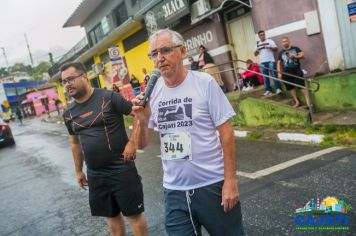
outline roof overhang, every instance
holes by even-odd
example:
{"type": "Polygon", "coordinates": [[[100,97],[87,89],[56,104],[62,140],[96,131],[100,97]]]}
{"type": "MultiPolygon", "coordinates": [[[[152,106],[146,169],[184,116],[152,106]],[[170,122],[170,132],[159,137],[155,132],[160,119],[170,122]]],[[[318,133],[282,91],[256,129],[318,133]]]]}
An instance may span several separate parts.
{"type": "MultiPolygon", "coordinates": [[[[84,63],[84,62],[93,57],[103,50],[107,50],[108,47],[117,42],[118,39],[129,33],[136,28],[140,27],[141,25],[140,21],[136,20],[133,19],[133,17],[129,17],[125,22],[118,27],[112,32],[98,43],[91,48],[86,51],[74,60],[76,62],[84,63]]],[[[49,80],[54,82],[58,80],[60,75],[59,71],[49,80]]]]}
{"type": "Polygon", "coordinates": [[[252,5],[251,0],[248,0],[248,3],[242,0],[224,0],[219,6],[219,7],[213,9],[205,14],[198,17],[191,22],[192,24],[193,25],[210,16],[218,12],[224,8],[225,3],[229,2],[233,2],[240,3],[242,5],[246,6],[250,8],[252,8],[252,5]]]}
{"type": "Polygon", "coordinates": [[[80,4],[72,14],[63,25],[63,28],[67,27],[78,26],[83,26],[83,24],[88,17],[93,13],[104,0],[83,0],[80,4]]]}
{"type": "Polygon", "coordinates": [[[86,51],[75,60],[76,62],[80,62],[82,63],[98,54],[98,52],[102,51],[106,49],[114,43],[116,43],[118,39],[129,33],[134,29],[141,26],[141,25],[140,21],[134,20],[132,16],[131,16],[122,24],[118,27],[112,32],[98,43],[88,50],[86,51]]]}

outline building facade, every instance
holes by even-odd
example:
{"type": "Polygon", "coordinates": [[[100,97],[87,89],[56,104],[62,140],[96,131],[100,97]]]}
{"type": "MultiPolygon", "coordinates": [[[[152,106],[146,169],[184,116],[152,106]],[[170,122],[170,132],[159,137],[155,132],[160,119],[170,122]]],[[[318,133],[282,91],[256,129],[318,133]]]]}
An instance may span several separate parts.
{"type": "MultiPolygon", "coordinates": [[[[285,36],[289,37],[292,44],[301,48],[305,53],[305,58],[302,62],[302,68],[308,72],[306,76],[311,77],[317,73],[327,73],[335,69],[347,69],[356,67],[356,47],[354,39],[356,35],[356,23],[349,18],[348,8],[355,1],[347,0],[271,0],[267,1],[255,0],[168,0],[162,1],[150,0],[123,0],[119,1],[109,0],[84,0],[66,21],[64,27],[78,26],[85,27],[89,48],[75,59],[87,66],[91,80],[93,86],[111,89],[116,77],[125,83],[120,85],[124,87],[132,74],[143,82],[142,68],[146,68],[149,73],[153,68],[153,64],[146,55],[149,49],[148,38],[149,34],[155,30],[168,27],[178,31],[184,36],[189,55],[197,59],[199,45],[204,45],[218,66],[228,91],[235,89],[236,74],[246,66],[244,61],[251,59],[258,62],[258,58],[253,55],[258,39],[257,31],[265,30],[267,37],[273,39],[281,50],[281,39],[285,36]],[[120,59],[120,63],[116,64],[111,61],[113,54],[120,59]]],[[[188,60],[183,63],[188,66],[188,60]]],[[[63,91],[58,87],[59,92],[63,91]]]]}

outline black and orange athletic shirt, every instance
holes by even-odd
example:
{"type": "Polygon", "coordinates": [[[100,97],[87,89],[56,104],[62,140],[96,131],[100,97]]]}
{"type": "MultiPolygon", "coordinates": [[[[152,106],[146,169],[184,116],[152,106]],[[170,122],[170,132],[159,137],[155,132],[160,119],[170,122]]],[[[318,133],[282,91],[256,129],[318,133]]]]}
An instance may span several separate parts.
{"type": "Polygon", "coordinates": [[[65,124],[70,135],[78,135],[87,168],[88,174],[97,175],[109,175],[121,172],[135,167],[134,162],[125,162],[120,158],[128,141],[128,137],[125,129],[123,115],[127,115],[131,113],[132,105],[119,94],[114,92],[102,89],[94,89],[93,93],[87,101],[83,103],[77,103],[74,101],[68,106],[64,113],[65,124]]]}

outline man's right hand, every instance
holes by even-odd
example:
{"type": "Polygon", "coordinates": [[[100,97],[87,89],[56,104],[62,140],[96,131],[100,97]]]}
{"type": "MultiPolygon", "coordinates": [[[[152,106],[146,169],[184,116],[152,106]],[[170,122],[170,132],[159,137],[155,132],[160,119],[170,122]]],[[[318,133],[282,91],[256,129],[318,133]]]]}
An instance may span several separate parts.
{"type": "Polygon", "coordinates": [[[77,180],[77,181],[79,185],[82,189],[86,190],[88,186],[88,184],[86,176],[83,172],[77,172],[76,176],[77,180]]]}
{"type": "Polygon", "coordinates": [[[135,115],[135,117],[137,120],[147,122],[149,118],[151,115],[150,103],[148,101],[145,107],[140,106],[138,105],[141,100],[142,100],[144,96],[143,93],[141,93],[133,99],[132,98],[132,103],[133,105],[132,110],[135,115]]]}

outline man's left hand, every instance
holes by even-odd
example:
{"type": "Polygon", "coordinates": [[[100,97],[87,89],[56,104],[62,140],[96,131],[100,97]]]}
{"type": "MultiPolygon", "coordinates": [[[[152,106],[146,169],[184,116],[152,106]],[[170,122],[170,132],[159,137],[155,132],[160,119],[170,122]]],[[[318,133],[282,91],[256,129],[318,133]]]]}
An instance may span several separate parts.
{"type": "Polygon", "coordinates": [[[224,181],[222,192],[222,201],[221,205],[223,206],[225,212],[227,212],[234,208],[234,207],[237,203],[239,200],[239,192],[236,179],[232,180],[224,181]]]}
{"type": "Polygon", "coordinates": [[[130,140],[129,140],[125,147],[125,149],[122,155],[123,155],[123,159],[126,161],[134,161],[136,157],[136,147],[134,142],[130,140]]]}

